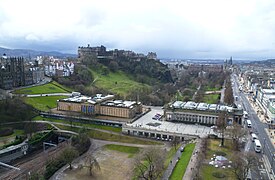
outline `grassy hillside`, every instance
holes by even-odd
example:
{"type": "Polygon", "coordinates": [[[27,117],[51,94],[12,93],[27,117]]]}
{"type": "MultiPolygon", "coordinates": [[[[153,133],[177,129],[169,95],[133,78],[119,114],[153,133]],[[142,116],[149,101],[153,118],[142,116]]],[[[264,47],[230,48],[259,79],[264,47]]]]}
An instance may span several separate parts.
{"type": "Polygon", "coordinates": [[[131,92],[143,90],[150,90],[151,86],[134,81],[129,74],[127,74],[121,71],[111,72],[105,75],[99,70],[101,69],[90,69],[93,75],[94,79],[93,85],[94,85],[100,88],[105,89],[115,94],[117,94],[123,97],[129,96],[131,92]]]}
{"type": "Polygon", "coordinates": [[[54,93],[66,93],[71,92],[70,89],[66,88],[63,86],[54,81],[43,85],[36,86],[25,88],[19,89],[14,92],[14,93],[19,94],[37,94],[54,93]]]}
{"type": "Polygon", "coordinates": [[[27,104],[28,104],[41,111],[48,111],[53,108],[57,107],[57,100],[64,98],[66,98],[66,96],[44,96],[42,97],[36,97],[28,98],[24,98],[24,102],[27,104]]]}

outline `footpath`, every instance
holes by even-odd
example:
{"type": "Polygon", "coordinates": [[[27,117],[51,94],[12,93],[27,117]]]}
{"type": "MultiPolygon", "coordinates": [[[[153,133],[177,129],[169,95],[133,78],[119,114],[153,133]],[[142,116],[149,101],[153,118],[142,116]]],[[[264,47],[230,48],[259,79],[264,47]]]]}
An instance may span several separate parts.
{"type": "MultiPolygon", "coordinates": [[[[173,158],[170,162],[166,170],[163,175],[162,180],[168,180],[171,175],[173,171],[173,170],[175,167],[177,163],[177,162],[181,156],[182,151],[181,153],[180,149],[182,148],[179,148],[175,154],[173,158]]],[[[184,147],[186,145],[184,144],[180,147],[184,147]]]]}
{"type": "MultiPolygon", "coordinates": [[[[198,162],[198,156],[200,152],[201,154],[201,148],[202,144],[201,142],[202,140],[198,138],[198,139],[190,141],[197,144],[196,145],[193,151],[193,153],[189,162],[182,180],[192,180],[196,176],[198,171],[194,171],[197,169],[198,165],[201,162],[198,162]]],[[[182,148],[179,148],[167,168],[164,174],[163,175],[162,180],[168,180],[172,173],[178,161],[181,156],[181,152],[180,149],[182,148]]],[[[184,144],[183,147],[185,146],[184,144]]]]}
{"type": "Polygon", "coordinates": [[[198,175],[197,172],[198,174],[197,168],[200,162],[198,162],[198,155],[203,152],[201,152],[202,146],[202,140],[198,138],[198,139],[195,140],[196,145],[194,149],[193,153],[190,160],[185,172],[184,176],[183,176],[182,180],[192,180],[198,175]]]}

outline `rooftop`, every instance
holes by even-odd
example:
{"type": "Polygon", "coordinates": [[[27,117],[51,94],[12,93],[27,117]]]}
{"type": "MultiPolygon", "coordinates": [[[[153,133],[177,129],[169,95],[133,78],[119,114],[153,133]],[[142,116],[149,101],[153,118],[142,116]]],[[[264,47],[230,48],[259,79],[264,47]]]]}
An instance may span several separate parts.
{"type": "Polygon", "coordinates": [[[63,99],[57,100],[60,101],[72,102],[79,103],[87,103],[94,104],[99,103],[104,101],[109,100],[114,98],[114,95],[108,95],[104,96],[101,94],[96,94],[96,96],[92,97],[85,96],[74,92],[71,97],[63,99]]]}
{"type": "Polygon", "coordinates": [[[116,107],[120,107],[133,108],[133,106],[136,104],[141,104],[136,102],[137,101],[128,101],[118,100],[115,100],[111,101],[107,101],[102,103],[101,105],[112,106],[116,107]]]}
{"type": "Polygon", "coordinates": [[[222,111],[233,112],[235,110],[242,110],[242,108],[240,107],[235,108],[230,106],[214,104],[209,104],[201,102],[202,103],[197,103],[190,101],[186,102],[180,101],[175,101],[174,103],[170,103],[168,106],[168,110],[169,108],[183,110],[205,111],[222,111]]]}

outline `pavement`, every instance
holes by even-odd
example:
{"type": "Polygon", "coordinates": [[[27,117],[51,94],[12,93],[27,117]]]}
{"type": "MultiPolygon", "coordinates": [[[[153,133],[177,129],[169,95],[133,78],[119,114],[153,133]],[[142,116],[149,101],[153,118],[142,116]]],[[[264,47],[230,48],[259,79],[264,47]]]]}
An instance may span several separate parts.
{"type": "MultiPolygon", "coordinates": [[[[182,148],[179,148],[175,154],[173,158],[170,162],[170,163],[167,168],[163,175],[162,180],[168,180],[172,173],[174,168],[175,168],[176,165],[178,161],[181,156],[182,151],[181,153],[180,149],[182,148]]],[[[186,146],[184,145],[180,146],[182,147],[186,146]]],[[[173,146],[172,148],[174,148],[173,146]]]]}
{"type": "Polygon", "coordinates": [[[210,134],[214,134],[213,130],[209,127],[201,125],[179,123],[166,121],[162,120],[161,121],[157,120],[153,120],[152,117],[153,117],[158,113],[162,115],[164,114],[163,109],[155,107],[152,107],[150,112],[149,112],[134,122],[130,124],[125,124],[128,126],[133,127],[137,127],[141,129],[145,129],[152,130],[167,132],[175,133],[179,133],[185,135],[189,135],[193,136],[204,137],[210,134]],[[151,124],[155,124],[154,126],[151,124]]]}
{"type": "MultiPolygon", "coordinates": [[[[202,144],[201,141],[203,141],[199,138],[195,139],[197,140],[193,140],[189,143],[196,143],[195,147],[193,151],[193,153],[187,167],[184,175],[182,179],[183,180],[190,180],[194,179],[193,177],[195,176],[197,171],[194,170],[197,169],[198,165],[201,162],[198,162],[198,156],[200,152],[202,144]]],[[[162,178],[162,180],[168,180],[179,159],[180,158],[182,153],[181,153],[180,149],[182,148],[179,148],[177,152],[175,154],[172,160],[168,166],[162,178]]],[[[182,145],[183,148],[186,145],[182,145]]]]}
{"type": "Polygon", "coordinates": [[[194,149],[193,154],[191,157],[191,158],[187,167],[184,175],[182,179],[183,180],[193,180],[196,175],[197,175],[198,171],[195,171],[199,168],[197,168],[201,162],[198,161],[199,158],[198,157],[199,153],[201,153],[202,145],[202,140],[199,138],[198,137],[195,141],[196,144],[194,149]]]}

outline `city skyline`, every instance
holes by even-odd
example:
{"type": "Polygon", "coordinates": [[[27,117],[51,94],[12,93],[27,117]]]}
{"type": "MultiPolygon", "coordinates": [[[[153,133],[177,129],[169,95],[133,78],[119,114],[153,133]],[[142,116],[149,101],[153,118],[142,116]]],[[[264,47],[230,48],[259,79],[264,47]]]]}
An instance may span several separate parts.
{"type": "Polygon", "coordinates": [[[165,1],[137,1],[127,2],[119,0],[114,3],[110,1],[62,1],[16,1],[0,1],[0,46],[13,49],[30,49],[48,51],[57,51],[77,54],[77,46],[85,46],[89,44],[93,46],[103,45],[110,49],[123,49],[145,54],[149,51],[157,52],[159,58],[225,59],[231,56],[237,59],[269,59],[275,57],[275,40],[274,36],[275,22],[275,3],[270,0],[261,1],[257,0],[251,1],[247,0],[239,1],[235,0],[231,1],[216,0],[206,1],[199,0],[193,1],[180,1],[176,0],[169,3],[165,1]]]}

